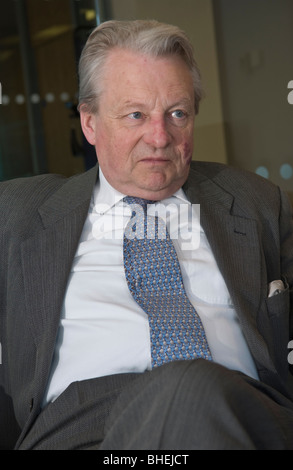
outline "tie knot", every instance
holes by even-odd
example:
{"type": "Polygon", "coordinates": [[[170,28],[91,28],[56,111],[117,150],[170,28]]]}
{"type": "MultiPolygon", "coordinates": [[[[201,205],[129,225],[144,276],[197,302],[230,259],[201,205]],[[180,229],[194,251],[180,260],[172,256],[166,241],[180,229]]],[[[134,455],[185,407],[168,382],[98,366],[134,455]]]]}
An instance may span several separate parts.
{"type": "Polygon", "coordinates": [[[145,212],[148,204],[153,204],[158,201],[156,201],[150,200],[137,197],[129,196],[125,196],[123,199],[123,201],[130,205],[134,205],[135,204],[140,205],[143,209],[145,212]]]}

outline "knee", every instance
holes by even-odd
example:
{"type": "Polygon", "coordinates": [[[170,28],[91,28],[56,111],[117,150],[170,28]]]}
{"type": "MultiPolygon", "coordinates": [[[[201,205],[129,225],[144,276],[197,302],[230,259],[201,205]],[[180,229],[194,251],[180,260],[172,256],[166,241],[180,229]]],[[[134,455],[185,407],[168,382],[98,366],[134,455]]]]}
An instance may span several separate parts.
{"type": "Polygon", "coordinates": [[[225,400],[230,401],[231,396],[235,396],[235,388],[237,388],[237,382],[239,379],[239,373],[228,369],[216,363],[202,359],[187,361],[179,361],[166,366],[164,373],[172,377],[170,379],[177,390],[175,392],[177,400],[181,400],[186,403],[191,402],[194,404],[196,402],[201,403],[201,406],[212,406],[210,404],[225,400]]]}

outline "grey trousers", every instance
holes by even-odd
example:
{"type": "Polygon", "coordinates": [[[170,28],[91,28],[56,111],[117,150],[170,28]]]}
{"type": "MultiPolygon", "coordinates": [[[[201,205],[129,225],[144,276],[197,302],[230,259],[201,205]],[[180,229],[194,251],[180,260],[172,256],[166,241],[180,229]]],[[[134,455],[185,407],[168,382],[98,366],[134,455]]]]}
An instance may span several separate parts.
{"type": "Polygon", "coordinates": [[[257,449],[261,450],[286,449],[293,450],[293,403],[273,389],[238,372],[229,370],[217,364],[202,360],[173,362],[142,374],[125,374],[72,383],[56,401],[45,408],[20,446],[20,449],[65,450],[89,449],[94,450],[192,450],[257,449]]]}

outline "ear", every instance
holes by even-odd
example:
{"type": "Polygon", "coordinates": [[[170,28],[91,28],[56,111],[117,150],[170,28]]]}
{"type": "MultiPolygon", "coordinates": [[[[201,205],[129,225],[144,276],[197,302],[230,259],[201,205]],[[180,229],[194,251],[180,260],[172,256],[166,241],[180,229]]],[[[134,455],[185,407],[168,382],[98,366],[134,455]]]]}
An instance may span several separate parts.
{"type": "Polygon", "coordinates": [[[81,107],[80,112],[80,120],[82,129],[85,136],[87,140],[91,145],[95,145],[96,141],[95,136],[95,119],[94,115],[86,111],[81,107]]]}

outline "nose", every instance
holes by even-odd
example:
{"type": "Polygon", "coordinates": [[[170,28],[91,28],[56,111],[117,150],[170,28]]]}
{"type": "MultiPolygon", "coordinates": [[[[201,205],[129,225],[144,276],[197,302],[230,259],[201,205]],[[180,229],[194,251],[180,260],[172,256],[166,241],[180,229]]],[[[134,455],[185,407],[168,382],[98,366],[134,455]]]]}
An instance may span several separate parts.
{"type": "Polygon", "coordinates": [[[156,149],[165,148],[171,143],[172,137],[170,133],[167,128],[167,124],[164,117],[157,117],[155,118],[151,118],[147,124],[144,135],[144,141],[149,145],[156,149]]]}

